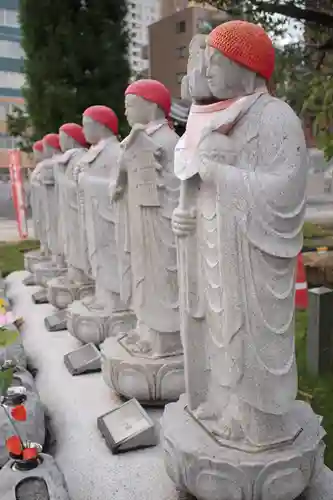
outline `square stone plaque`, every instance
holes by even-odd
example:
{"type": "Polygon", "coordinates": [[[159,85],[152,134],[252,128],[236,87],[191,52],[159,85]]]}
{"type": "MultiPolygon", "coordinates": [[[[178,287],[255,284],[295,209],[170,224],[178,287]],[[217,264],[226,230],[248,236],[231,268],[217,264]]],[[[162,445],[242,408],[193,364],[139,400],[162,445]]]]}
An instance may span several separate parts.
{"type": "Polygon", "coordinates": [[[64,356],[64,363],[69,372],[73,375],[79,375],[87,373],[96,372],[101,370],[101,355],[99,351],[93,343],[89,343],[69,353],[64,356]]]}
{"type": "Polygon", "coordinates": [[[155,446],[157,443],[157,433],[153,422],[143,408],[135,398],[129,401],[105,414],[97,419],[97,425],[108,446],[113,454],[115,454],[140,448],[155,446]]]}
{"type": "Polygon", "coordinates": [[[48,316],[44,319],[44,323],[47,330],[51,332],[67,330],[67,312],[66,310],[62,310],[57,312],[52,315],[48,316]]]}
{"type": "Polygon", "coordinates": [[[23,279],[23,284],[26,286],[35,286],[36,284],[35,277],[31,272],[27,277],[23,279]]]}
{"type": "Polygon", "coordinates": [[[47,290],[43,288],[42,289],[36,292],[32,295],[32,299],[35,304],[41,304],[48,303],[47,292],[47,290]]]}

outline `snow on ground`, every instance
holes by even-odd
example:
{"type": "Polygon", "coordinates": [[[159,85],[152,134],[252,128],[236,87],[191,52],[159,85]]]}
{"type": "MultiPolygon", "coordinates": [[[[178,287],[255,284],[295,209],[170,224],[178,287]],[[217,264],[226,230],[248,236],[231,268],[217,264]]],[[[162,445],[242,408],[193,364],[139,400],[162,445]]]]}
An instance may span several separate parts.
{"type": "MultiPolygon", "coordinates": [[[[22,328],[22,333],[25,349],[33,365],[38,368],[37,385],[42,400],[48,409],[52,419],[52,426],[56,433],[57,444],[55,457],[66,478],[71,500],[173,500],[177,498],[173,485],[167,476],[164,467],[162,450],[159,446],[151,449],[130,452],[120,455],[112,455],[98,431],[96,423],[97,417],[102,415],[119,404],[117,397],[105,384],[100,373],[73,377],[67,371],[63,363],[63,356],[80,345],[67,331],[49,333],[44,326],[44,317],[54,312],[50,304],[34,305],[30,296],[38,289],[34,287],[25,287],[21,281],[28,274],[24,271],[11,274],[7,279],[9,296],[13,301],[15,314],[23,317],[25,322],[22,328]]],[[[161,410],[149,410],[151,416],[156,422],[161,414],[161,410]]]]}

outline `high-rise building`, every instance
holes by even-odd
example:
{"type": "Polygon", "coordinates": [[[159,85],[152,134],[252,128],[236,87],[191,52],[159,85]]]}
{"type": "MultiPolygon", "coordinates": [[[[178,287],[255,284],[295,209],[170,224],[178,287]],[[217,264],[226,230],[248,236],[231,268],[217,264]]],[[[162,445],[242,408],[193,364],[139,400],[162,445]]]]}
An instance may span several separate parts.
{"type": "Polygon", "coordinates": [[[148,62],[142,56],[142,48],[148,44],[148,26],[157,21],[160,17],[160,0],[130,0],[128,3],[127,25],[130,33],[129,59],[133,75],[141,73],[148,69],[148,62]]]}
{"type": "MultiPolygon", "coordinates": [[[[21,88],[24,82],[23,67],[24,54],[20,44],[21,37],[19,20],[18,16],[19,0],[0,0],[0,167],[8,167],[8,149],[14,148],[16,144],[16,140],[8,135],[6,123],[7,113],[13,109],[13,106],[23,106],[24,102],[22,97],[21,88]]],[[[28,159],[25,154],[23,156],[24,162],[27,163],[28,159]]]]}

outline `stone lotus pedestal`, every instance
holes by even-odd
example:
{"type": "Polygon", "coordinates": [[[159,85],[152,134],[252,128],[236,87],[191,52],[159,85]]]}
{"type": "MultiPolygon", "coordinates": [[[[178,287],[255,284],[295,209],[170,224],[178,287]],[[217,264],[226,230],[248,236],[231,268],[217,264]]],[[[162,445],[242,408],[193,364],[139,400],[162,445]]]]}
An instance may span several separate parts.
{"type": "Polygon", "coordinates": [[[34,271],[35,266],[44,263],[51,263],[51,258],[46,256],[39,250],[32,250],[24,254],[24,268],[31,273],[22,281],[27,286],[36,286],[36,280],[35,276],[34,271]]]}
{"type": "Polygon", "coordinates": [[[84,344],[91,343],[99,346],[103,341],[109,337],[114,337],[125,331],[129,331],[134,326],[136,319],[133,314],[127,311],[114,313],[111,317],[109,312],[104,308],[90,308],[81,301],[74,301],[68,309],[68,313],[67,328],[70,334],[84,344]]]}
{"type": "Polygon", "coordinates": [[[23,500],[27,499],[52,500],[69,500],[68,492],[64,477],[53,458],[45,454],[41,454],[39,458],[39,466],[30,470],[18,470],[15,466],[15,461],[11,460],[6,464],[0,472],[0,498],[4,500],[23,500]]]}
{"type": "Polygon", "coordinates": [[[325,434],[320,424],[321,419],[314,414],[310,406],[297,400],[291,412],[302,429],[293,442],[273,449],[257,450],[245,443],[232,441],[219,441],[203,427],[187,409],[185,395],[178,402],[167,406],[162,420],[164,453],[167,472],[180,492],[189,493],[202,500],[326,500],[332,499],[333,473],[323,465],[324,444],[322,440],[325,434]]]}
{"type": "Polygon", "coordinates": [[[59,265],[53,261],[46,261],[38,264],[34,266],[34,272],[36,285],[40,286],[45,287],[47,286],[47,282],[53,278],[60,276],[66,273],[67,269],[65,266],[59,265]]]}
{"type": "MultiPolygon", "coordinates": [[[[43,446],[45,438],[45,422],[44,407],[34,386],[29,388],[26,388],[26,399],[23,403],[27,412],[27,420],[22,422],[15,422],[16,427],[25,440],[35,442],[43,446]]],[[[7,438],[13,434],[13,430],[3,409],[0,407],[0,467],[4,465],[8,460],[8,452],[5,445],[7,438]]],[[[20,390],[25,389],[16,386],[8,390],[20,390]]],[[[12,407],[8,404],[8,411],[9,413],[12,407]]]]}
{"type": "Polygon", "coordinates": [[[128,399],[135,398],[144,404],[161,405],[171,401],[176,401],[185,390],[184,383],[183,358],[182,353],[161,357],[154,357],[144,352],[136,353],[132,350],[132,346],[129,335],[125,334],[117,338],[109,338],[101,345],[102,363],[102,372],[105,383],[121,395],[128,399]]]}
{"type": "Polygon", "coordinates": [[[76,300],[80,300],[92,294],[94,290],[94,284],[88,284],[76,283],[69,280],[67,276],[58,276],[48,281],[47,286],[47,294],[49,303],[58,309],[62,310],[65,309],[76,300]]]}
{"type": "Polygon", "coordinates": [[[32,273],[34,273],[34,266],[39,264],[43,262],[51,261],[51,258],[46,256],[39,250],[33,250],[28,252],[24,253],[24,268],[28,271],[32,273]]]}

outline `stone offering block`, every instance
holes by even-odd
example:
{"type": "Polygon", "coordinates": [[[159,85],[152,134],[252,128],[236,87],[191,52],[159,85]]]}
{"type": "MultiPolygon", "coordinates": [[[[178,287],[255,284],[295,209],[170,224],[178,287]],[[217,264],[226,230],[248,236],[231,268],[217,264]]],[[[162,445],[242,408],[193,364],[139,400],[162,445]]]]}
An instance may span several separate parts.
{"type": "Polygon", "coordinates": [[[113,454],[124,452],[145,447],[151,447],[157,445],[157,434],[153,422],[137,400],[132,399],[119,407],[105,414],[97,419],[97,425],[108,446],[113,454]]]}
{"type": "Polygon", "coordinates": [[[25,279],[24,277],[23,284],[26,286],[34,286],[36,285],[36,281],[34,275],[35,274],[29,274],[25,279]]]}
{"type": "Polygon", "coordinates": [[[39,466],[30,470],[18,470],[14,460],[10,460],[0,471],[0,498],[4,500],[69,500],[69,496],[64,477],[53,458],[45,454],[41,454],[39,458],[39,466]]]}
{"type": "Polygon", "coordinates": [[[310,287],[315,286],[326,286],[333,289],[333,251],[329,251],[322,254],[315,252],[307,252],[303,254],[303,260],[306,272],[308,284],[310,287]]]}
{"type": "Polygon", "coordinates": [[[43,304],[48,303],[47,292],[47,290],[43,288],[43,289],[40,290],[36,292],[32,295],[32,299],[35,304],[43,304]]]}
{"type": "Polygon", "coordinates": [[[64,363],[69,372],[73,375],[79,375],[94,372],[101,371],[101,355],[99,351],[93,343],[89,343],[69,353],[64,356],[64,363]]]}
{"type": "Polygon", "coordinates": [[[67,312],[66,310],[62,310],[57,312],[52,315],[48,316],[44,319],[44,323],[47,330],[51,332],[67,330],[67,312]]]}

